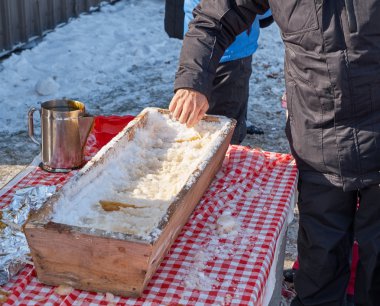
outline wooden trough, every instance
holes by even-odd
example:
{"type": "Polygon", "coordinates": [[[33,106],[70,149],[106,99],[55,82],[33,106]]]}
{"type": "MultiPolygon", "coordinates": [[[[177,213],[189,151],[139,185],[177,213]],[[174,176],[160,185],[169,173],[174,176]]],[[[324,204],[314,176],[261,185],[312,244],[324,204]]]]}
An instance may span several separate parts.
{"type": "MultiPolygon", "coordinates": [[[[39,280],[47,285],[66,285],[83,290],[101,292],[108,292],[122,296],[138,297],[142,292],[204,193],[222,164],[227,149],[236,123],[233,119],[229,120],[220,132],[219,140],[215,144],[213,157],[205,161],[206,165],[196,169],[190,176],[188,183],[180,191],[168,208],[166,216],[162,218],[159,224],[160,235],[147,240],[127,233],[116,233],[103,230],[58,223],[52,220],[55,205],[65,194],[69,190],[80,184],[83,180],[91,182],[91,174],[98,168],[103,166],[104,162],[114,157],[116,152],[123,149],[126,141],[133,141],[136,130],[145,128],[149,111],[145,110],[107,145],[57,193],[47,201],[39,211],[31,216],[24,227],[25,234],[29,245],[39,280]]],[[[207,116],[202,120],[209,121],[217,121],[221,118],[214,116],[207,116]]],[[[168,114],[168,110],[156,109],[159,113],[168,114]]]]}

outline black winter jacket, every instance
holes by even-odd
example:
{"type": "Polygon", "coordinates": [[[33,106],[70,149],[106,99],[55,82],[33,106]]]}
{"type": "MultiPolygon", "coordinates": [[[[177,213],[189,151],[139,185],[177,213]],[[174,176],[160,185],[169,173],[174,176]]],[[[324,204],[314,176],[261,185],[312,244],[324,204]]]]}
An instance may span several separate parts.
{"type": "Polygon", "coordinates": [[[209,97],[216,68],[225,48],[231,43],[236,35],[245,30],[257,14],[263,14],[270,6],[274,18],[281,30],[285,48],[285,75],[289,116],[286,131],[302,179],[321,184],[335,185],[350,191],[380,182],[380,0],[268,0],[209,0],[201,3],[195,10],[196,16],[184,40],[178,71],[176,75],[175,88],[194,88],[209,97]]]}

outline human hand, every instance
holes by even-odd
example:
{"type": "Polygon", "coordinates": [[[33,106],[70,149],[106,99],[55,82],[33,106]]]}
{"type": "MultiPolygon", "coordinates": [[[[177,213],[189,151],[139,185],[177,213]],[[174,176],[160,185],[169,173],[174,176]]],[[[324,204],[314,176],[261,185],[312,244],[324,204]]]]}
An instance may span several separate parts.
{"type": "Polygon", "coordinates": [[[169,106],[169,110],[172,114],[172,116],[182,124],[186,123],[187,127],[191,127],[198,123],[202,118],[205,114],[209,106],[206,96],[194,90],[188,89],[178,89],[173,97],[169,106]]]}

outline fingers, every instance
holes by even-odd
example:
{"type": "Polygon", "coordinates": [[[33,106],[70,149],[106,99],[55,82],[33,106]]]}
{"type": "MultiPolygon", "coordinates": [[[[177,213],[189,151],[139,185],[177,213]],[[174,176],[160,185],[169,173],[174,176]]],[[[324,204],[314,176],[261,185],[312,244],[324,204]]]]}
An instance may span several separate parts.
{"type": "Polygon", "coordinates": [[[199,114],[196,120],[199,122],[204,116],[204,114],[199,114]]]}
{"type": "Polygon", "coordinates": [[[169,106],[169,110],[172,114],[175,119],[178,119],[182,108],[181,104],[180,106],[181,100],[181,94],[178,90],[172,99],[171,102],[169,106]]]}
{"type": "Polygon", "coordinates": [[[179,120],[180,117],[182,113],[183,107],[183,103],[184,103],[183,99],[179,99],[176,104],[176,106],[172,114],[175,119],[178,120],[179,120]]]}
{"type": "Polygon", "coordinates": [[[193,101],[190,101],[190,103],[186,103],[186,101],[183,105],[182,110],[178,120],[182,124],[188,123],[189,118],[195,110],[194,109],[193,101]]]}
{"type": "Polygon", "coordinates": [[[169,109],[174,119],[179,120],[180,123],[185,124],[189,127],[191,127],[198,123],[202,118],[209,107],[207,99],[204,95],[200,93],[193,90],[185,89],[179,89],[174,96],[169,106],[169,109]]]}
{"type": "Polygon", "coordinates": [[[204,116],[209,106],[208,103],[203,103],[203,106],[200,107],[198,111],[193,111],[195,112],[191,113],[188,119],[187,124],[188,127],[191,127],[197,124],[204,116]]]}
{"type": "Polygon", "coordinates": [[[178,99],[177,95],[175,94],[172,99],[169,106],[169,111],[172,112],[176,109],[176,107],[178,99]]]}
{"type": "Polygon", "coordinates": [[[209,103],[208,105],[207,99],[206,101],[207,103],[204,104],[201,111],[202,113],[202,117],[205,115],[209,107],[209,103]]]}
{"type": "Polygon", "coordinates": [[[175,94],[170,104],[169,109],[174,119],[179,120],[180,117],[182,113],[183,108],[183,104],[184,104],[188,95],[187,90],[181,89],[179,89],[175,94]]]}
{"type": "Polygon", "coordinates": [[[187,126],[190,127],[194,126],[197,122],[198,123],[203,116],[199,119],[198,118],[200,117],[200,113],[198,110],[197,112],[193,112],[190,114],[186,123],[187,126]]]}

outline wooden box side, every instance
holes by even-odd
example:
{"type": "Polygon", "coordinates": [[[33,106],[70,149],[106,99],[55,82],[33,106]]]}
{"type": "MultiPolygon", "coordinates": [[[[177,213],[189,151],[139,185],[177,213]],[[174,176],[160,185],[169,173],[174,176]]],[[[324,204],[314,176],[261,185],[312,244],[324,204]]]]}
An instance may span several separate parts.
{"type": "MultiPolygon", "coordinates": [[[[84,228],[51,222],[51,217],[54,205],[68,186],[66,186],[54,196],[48,200],[40,211],[31,216],[24,229],[40,281],[50,285],[59,285],[64,284],[83,290],[103,292],[109,292],[123,296],[139,296],[176,238],[218,170],[223,160],[233,132],[235,123],[233,121],[224,129],[222,140],[217,144],[214,156],[207,161],[207,165],[191,175],[196,179],[192,184],[182,189],[175,202],[171,204],[167,215],[160,224],[161,236],[150,241],[140,240],[136,237],[126,234],[107,232],[103,230],[84,228]]],[[[86,174],[85,179],[90,182],[93,174],[90,170],[103,162],[104,157],[109,157],[115,149],[112,144],[102,149],[104,154],[90,162],[69,182],[72,186],[86,174]]],[[[147,113],[143,112],[134,120],[135,122],[112,140],[115,145],[125,140],[129,141],[134,138],[136,128],[144,127],[147,121],[147,113]]],[[[218,121],[218,117],[206,116],[205,121],[218,121]]],[[[166,109],[161,112],[167,113],[166,109]]]]}
{"type": "Polygon", "coordinates": [[[197,180],[188,191],[181,196],[179,198],[171,207],[170,216],[166,225],[157,241],[154,243],[149,265],[146,282],[148,282],[150,278],[156,271],[166,254],[186,223],[188,219],[212,181],[222,164],[234,130],[232,126],[223,142],[220,146],[215,154],[197,180]]]}
{"type": "Polygon", "coordinates": [[[39,280],[47,285],[66,285],[82,290],[102,292],[109,292],[122,296],[139,296],[144,289],[147,271],[149,270],[149,261],[152,249],[151,245],[102,237],[92,236],[65,230],[61,231],[54,227],[33,227],[29,226],[25,232],[39,280]]]}

